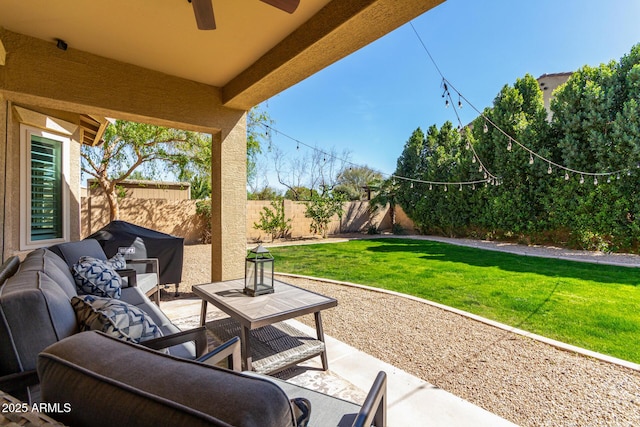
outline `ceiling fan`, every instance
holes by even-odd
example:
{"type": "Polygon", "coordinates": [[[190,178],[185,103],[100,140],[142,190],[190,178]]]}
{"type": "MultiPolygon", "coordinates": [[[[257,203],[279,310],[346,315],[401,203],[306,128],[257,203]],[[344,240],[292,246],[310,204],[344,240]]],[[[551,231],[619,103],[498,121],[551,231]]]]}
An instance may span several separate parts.
{"type": "MultiPolygon", "coordinates": [[[[212,3],[212,0],[188,0],[193,6],[193,7],[198,29],[203,30],[212,30],[216,28],[212,3]]],[[[291,14],[296,10],[301,0],[260,0],[265,3],[291,14]]]]}

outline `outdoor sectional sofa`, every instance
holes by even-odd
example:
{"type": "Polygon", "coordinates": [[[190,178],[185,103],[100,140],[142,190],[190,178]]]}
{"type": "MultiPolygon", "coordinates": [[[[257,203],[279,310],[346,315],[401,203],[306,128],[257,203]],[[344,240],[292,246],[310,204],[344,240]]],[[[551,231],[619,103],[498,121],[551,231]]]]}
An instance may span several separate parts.
{"type": "Polygon", "coordinates": [[[81,332],[71,300],[77,295],[75,282],[68,265],[72,261],[69,257],[89,253],[83,249],[95,248],[94,243],[83,241],[66,245],[66,260],[49,249],[37,249],[28,254],[21,264],[16,256],[8,259],[0,269],[0,389],[30,403],[45,402],[56,408],[67,408],[49,415],[63,423],[82,426],[138,425],[295,426],[297,414],[291,399],[304,398],[311,402],[311,425],[334,425],[381,426],[386,424],[386,375],[380,372],[362,407],[281,381],[251,373],[243,373],[210,365],[227,358],[234,369],[238,370],[239,346],[238,337],[208,353],[205,327],[181,332],[138,286],[123,286],[120,299],[144,311],[161,330],[163,336],[136,344],[95,331],[81,332]]]}

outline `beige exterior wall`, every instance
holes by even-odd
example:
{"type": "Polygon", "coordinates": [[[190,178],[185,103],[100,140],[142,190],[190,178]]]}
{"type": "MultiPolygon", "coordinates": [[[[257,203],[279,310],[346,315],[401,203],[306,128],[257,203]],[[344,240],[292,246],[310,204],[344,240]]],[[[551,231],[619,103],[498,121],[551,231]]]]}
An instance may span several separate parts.
{"type": "MultiPolygon", "coordinates": [[[[120,220],[125,221],[148,228],[181,237],[185,238],[185,244],[193,244],[201,242],[202,235],[207,225],[205,220],[200,216],[196,214],[196,200],[174,200],[126,198],[120,201],[120,220]]],[[[109,211],[106,197],[100,197],[82,198],[82,238],[87,237],[109,223],[109,211]]]]}
{"type": "MultiPolygon", "coordinates": [[[[79,118],[76,114],[34,106],[16,104],[5,100],[0,111],[0,119],[6,127],[0,136],[0,150],[6,158],[6,170],[3,170],[3,188],[5,204],[3,215],[3,242],[2,259],[15,255],[23,255],[30,250],[21,250],[20,243],[20,224],[25,218],[21,218],[20,211],[21,168],[20,139],[20,118],[14,107],[18,106],[40,115],[63,120],[70,123],[79,124],[79,118]]],[[[66,210],[69,223],[69,240],[76,240],[80,238],[80,212],[79,208],[80,192],[80,181],[79,160],[80,146],[79,141],[81,136],[79,128],[71,135],[63,135],[71,140],[69,147],[69,158],[62,160],[70,166],[65,184],[68,188],[68,198],[66,210]]],[[[44,127],[40,128],[48,132],[58,133],[49,128],[44,127]]],[[[32,122],[27,124],[34,127],[32,122]]]]}

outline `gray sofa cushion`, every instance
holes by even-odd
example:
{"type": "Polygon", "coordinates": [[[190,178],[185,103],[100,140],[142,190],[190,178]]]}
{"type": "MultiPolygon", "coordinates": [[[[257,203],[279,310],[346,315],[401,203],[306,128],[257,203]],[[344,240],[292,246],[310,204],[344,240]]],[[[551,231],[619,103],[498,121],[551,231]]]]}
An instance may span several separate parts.
{"type": "Polygon", "coordinates": [[[40,271],[44,273],[60,286],[70,299],[77,294],[74,279],[68,266],[61,258],[54,253],[46,249],[37,249],[29,253],[21,264],[20,269],[21,272],[30,271],[40,271]]]}
{"type": "Polygon", "coordinates": [[[69,403],[73,411],[54,415],[60,422],[76,426],[156,426],[160,425],[193,426],[285,427],[294,425],[293,413],[287,395],[276,385],[268,381],[198,363],[163,355],[135,344],[127,343],[97,332],[84,332],[68,338],[45,349],[39,356],[38,367],[43,401],[51,403],[69,403]]]}
{"type": "MultiPolygon", "coordinates": [[[[145,294],[153,289],[157,286],[158,282],[158,275],[155,273],[137,273],[136,278],[137,282],[136,286],[145,294]]],[[[123,288],[128,286],[128,279],[123,277],[123,288]]]]}
{"type": "Polygon", "coordinates": [[[20,271],[15,275],[7,280],[0,290],[0,336],[3,342],[3,350],[0,365],[2,369],[2,374],[14,373],[35,368],[37,354],[49,345],[55,342],[78,332],[75,314],[66,294],[57,283],[42,271],[20,271]]]}
{"type": "Polygon", "coordinates": [[[103,260],[108,260],[102,248],[97,240],[93,239],[84,239],[86,240],[62,243],[52,246],[49,249],[63,259],[67,264],[70,269],[82,256],[88,256],[103,260]]]}

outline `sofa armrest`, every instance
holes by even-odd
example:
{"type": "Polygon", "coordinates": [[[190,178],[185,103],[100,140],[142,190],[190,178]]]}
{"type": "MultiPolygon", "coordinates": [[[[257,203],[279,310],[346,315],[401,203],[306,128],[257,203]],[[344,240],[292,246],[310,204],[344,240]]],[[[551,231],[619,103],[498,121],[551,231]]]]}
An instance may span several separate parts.
{"type": "Polygon", "coordinates": [[[129,287],[136,287],[137,285],[137,274],[135,270],[131,268],[126,268],[128,269],[119,269],[115,271],[123,278],[127,277],[127,282],[129,287]]]}
{"type": "Polygon", "coordinates": [[[387,423],[386,419],[387,391],[387,384],[386,373],[380,370],[363,404],[361,409],[358,413],[351,427],[369,427],[373,425],[377,427],[386,427],[387,423]]]}
{"type": "Polygon", "coordinates": [[[35,385],[39,383],[39,378],[37,374],[36,370],[30,370],[28,371],[6,375],[0,377],[0,389],[10,394],[17,391],[21,391],[25,389],[30,386],[35,385]]]}
{"type": "Polygon", "coordinates": [[[206,354],[196,359],[199,362],[210,365],[216,365],[226,358],[228,363],[228,368],[238,372],[240,372],[242,368],[241,357],[241,351],[240,338],[236,336],[225,342],[206,354]]]}
{"type": "Polygon", "coordinates": [[[158,274],[159,272],[159,263],[157,258],[145,258],[143,259],[130,259],[126,260],[127,265],[128,264],[146,264],[149,268],[150,266],[150,271],[146,271],[158,274]]]}
{"type": "Polygon", "coordinates": [[[195,342],[196,350],[196,357],[200,357],[206,352],[208,348],[206,332],[206,327],[199,327],[193,329],[172,334],[142,342],[140,344],[151,349],[158,350],[170,347],[191,341],[195,342]]]}

